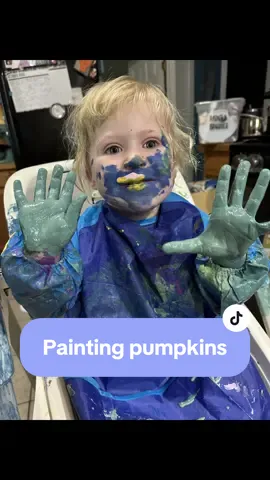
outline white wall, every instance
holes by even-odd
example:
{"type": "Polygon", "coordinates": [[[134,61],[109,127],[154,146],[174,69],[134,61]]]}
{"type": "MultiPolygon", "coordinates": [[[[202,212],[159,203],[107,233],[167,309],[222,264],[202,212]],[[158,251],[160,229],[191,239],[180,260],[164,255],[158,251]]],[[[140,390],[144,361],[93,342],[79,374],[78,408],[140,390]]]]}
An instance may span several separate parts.
{"type": "Polygon", "coordinates": [[[164,91],[165,87],[165,83],[164,72],[162,66],[162,60],[130,60],[128,68],[129,75],[135,78],[140,81],[146,81],[160,86],[164,91]]]}
{"type": "MultiPolygon", "coordinates": [[[[193,126],[194,118],[194,60],[166,60],[166,68],[167,66],[166,78],[167,96],[180,111],[185,121],[191,126],[193,126]]],[[[128,70],[130,75],[139,80],[144,81],[149,81],[160,86],[165,90],[165,75],[162,66],[162,60],[130,60],[128,70]]]]}
{"type": "Polygon", "coordinates": [[[220,89],[220,99],[226,99],[227,81],[228,62],[228,60],[221,60],[221,70],[220,89]]]}
{"type": "MultiPolygon", "coordinates": [[[[167,95],[170,101],[176,106],[188,127],[194,128],[194,60],[167,60],[167,95]]],[[[186,170],[185,175],[186,181],[193,181],[193,168],[192,168],[186,170]]]]}

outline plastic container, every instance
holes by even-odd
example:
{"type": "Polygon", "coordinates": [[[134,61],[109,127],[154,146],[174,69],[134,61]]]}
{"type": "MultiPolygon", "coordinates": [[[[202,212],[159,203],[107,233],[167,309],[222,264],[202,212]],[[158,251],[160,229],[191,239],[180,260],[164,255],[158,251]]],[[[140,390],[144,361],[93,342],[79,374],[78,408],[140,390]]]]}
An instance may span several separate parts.
{"type": "Polygon", "coordinates": [[[218,143],[231,143],[237,141],[240,121],[240,117],[246,102],[245,98],[238,97],[240,98],[234,98],[222,100],[214,101],[199,102],[195,104],[196,110],[198,115],[199,133],[199,141],[201,144],[218,143]]]}

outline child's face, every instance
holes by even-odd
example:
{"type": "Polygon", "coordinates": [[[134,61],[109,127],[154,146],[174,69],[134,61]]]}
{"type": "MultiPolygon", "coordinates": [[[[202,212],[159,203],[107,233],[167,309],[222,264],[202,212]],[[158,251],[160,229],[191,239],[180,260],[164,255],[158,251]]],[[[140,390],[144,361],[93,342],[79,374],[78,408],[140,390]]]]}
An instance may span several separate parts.
{"type": "Polygon", "coordinates": [[[93,185],[111,206],[127,214],[144,217],[154,215],[160,204],[172,190],[176,172],[173,166],[169,147],[160,127],[147,105],[138,103],[136,106],[125,106],[103,123],[101,127],[96,131],[95,140],[92,145],[90,153],[93,185]]]}

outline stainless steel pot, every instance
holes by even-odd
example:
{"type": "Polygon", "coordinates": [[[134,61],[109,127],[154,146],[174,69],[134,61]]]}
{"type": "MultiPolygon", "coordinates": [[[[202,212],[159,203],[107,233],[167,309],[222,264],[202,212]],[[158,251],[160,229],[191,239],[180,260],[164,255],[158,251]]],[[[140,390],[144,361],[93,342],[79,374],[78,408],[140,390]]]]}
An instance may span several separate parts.
{"type": "Polygon", "coordinates": [[[240,120],[240,135],[242,138],[249,137],[259,136],[263,134],[264,130],[264,121],[263,117],[246,113],[241,115],[240,120]]]}

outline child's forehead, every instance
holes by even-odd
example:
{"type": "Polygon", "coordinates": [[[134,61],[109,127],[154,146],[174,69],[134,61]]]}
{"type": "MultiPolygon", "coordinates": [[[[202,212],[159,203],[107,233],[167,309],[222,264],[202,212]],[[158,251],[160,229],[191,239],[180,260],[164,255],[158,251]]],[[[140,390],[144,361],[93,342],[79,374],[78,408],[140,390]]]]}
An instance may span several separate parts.
{"type": "Polygon", "coordinates": [[[98,133],[97,131],[98,136],[105,134],[112,133],[139,131],[146,133],[147,132],[151,133],[160,132],[162,128],[162,118],[160,118],[154,113],[152,108],[145,102],[143,103],[138,103],[134,105],[126,104],[128,105],[123,105],[118,108],[106,119],[100,127],[98,133]]]}

